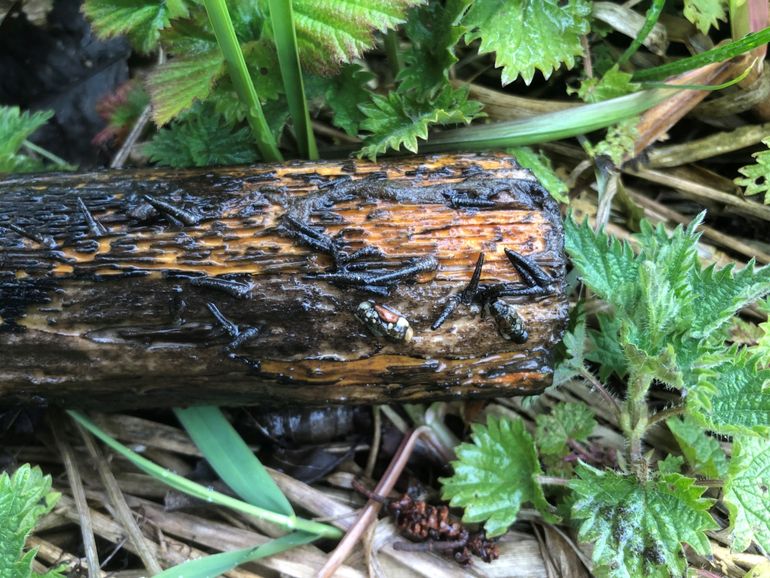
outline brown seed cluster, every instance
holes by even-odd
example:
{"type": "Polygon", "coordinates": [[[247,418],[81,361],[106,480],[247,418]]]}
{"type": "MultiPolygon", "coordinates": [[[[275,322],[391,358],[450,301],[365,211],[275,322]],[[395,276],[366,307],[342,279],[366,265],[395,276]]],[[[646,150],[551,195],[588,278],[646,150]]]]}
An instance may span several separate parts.
{"type": "Polygon", "coordinates": [[[488,563],[498,558],[499,554],[496,543],[486,538],[484,531],[471,532],[449,512],[449,507],[445,505],[436,506],[428,504],[423,500],[415,500],[406,493],[400,498],[386,501],[387,510],[394,518],[400,533],[414,542],[425,544],[424,548],[414,548],[419,544],[394,544],[395,548],[403,550],[421,549],[431,551],[449,551],[460,565],[470,565],[472,556],[476,556],[488,563]]]}

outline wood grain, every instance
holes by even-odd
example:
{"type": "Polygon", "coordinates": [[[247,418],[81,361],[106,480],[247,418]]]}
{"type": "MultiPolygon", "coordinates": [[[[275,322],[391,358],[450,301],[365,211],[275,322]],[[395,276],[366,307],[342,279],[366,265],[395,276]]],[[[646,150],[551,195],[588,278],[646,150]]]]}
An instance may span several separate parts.
{"type": "Polygon", "coordinates": [[[0,182],[0,401],[114,408],[201,403],[285,405],[289,404],[368,403],[536,393],[551,382],[551,351],[561,336],[566,316],[562,227],[558,207],[528,172],[503,155],[452,155],[400,159],[377,164],[355,161],[287,164],[199,170],[151,170],[14,177],[0,182]],[[480,251],[486,255],[481,284],[523,282],[504,254],[507,247],[531,258],[554,279],[549,295],[512,298],[531,335],[521,346],[500,337],[491,318],[462,305],[438,331],[429,329],[447,298],[467,285],[480,251]],[[386,297],[314,277],[334,269],[332,256],[303,241],[289,223],[303,222],[348,255],[364,247],[380,249],[382,270],[393,271],[433,257],[438,265],[397,282],[386,297]],[[410,321],[415,336],[408,344],[375,337],[353,314],[366,298],[399,310],[410,321]],[[228,350],[232,338],[214,318],[210,303],[240,329],[258,328],[260,337],[228,350]],[[210,286],[210,279],[236,281],[246,288],[244,299],[210,286]],[[162,202],[181,210],[178,220],[164,212],[162,202]]]}

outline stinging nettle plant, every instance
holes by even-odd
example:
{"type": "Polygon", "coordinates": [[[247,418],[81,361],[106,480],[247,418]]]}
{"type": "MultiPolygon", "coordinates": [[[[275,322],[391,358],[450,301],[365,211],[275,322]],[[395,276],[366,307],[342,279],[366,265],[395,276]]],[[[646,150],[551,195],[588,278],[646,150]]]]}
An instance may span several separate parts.
{"type": "Polygon", "coordinates": [[[529,501],[548,522],[558,520],[557,512],[579,528],[579,539],[592,544],[596,574],[618,577],[682,576],[686,567],[683,545],[704,556],[711,554],[707,532],[721,528],[715,505],[726,506],[733,550],[744,551],[753,542],[766,551],[770,550],[770,362],[768,327],[764,325],[765,336],[752,346],[729,345],[730,329],[738,311],[770,292],[770,266],[755,269],[753,261],[737,273],[732,266],[701,268],[696,250],[702,213],[686,228],[678,227],[671,235],[642,221],[637,254],[629,246],[568,218],[566,225],[566,248],[583,283],[609,306],[597,314],[598,330],[587,329],[582,309],[577,309],[572,329],[565,335],[565,357],[555,372],[557,384],[581,377],[601,391],[619,423],[627,445],[615,468],[564,461],[571,447],[584,445],[596,423],[588,406],[570,403],[556,405],[551,414],[538,416],[534,436],[527,431],[523,421],[491,418],[486,425],[473,426],[473,443],[458,446],[453,476],[443,480],[443,494],[453,505],[465,507],[465,522],[484,522],[489,536],[501,535],[514,522],[522,504],[529,501]],[[646,433],[665,422],[679,445],[682,455],[658,459],[643,446],[646,433]],[[677,392],[677,401],[651,414],[648,396],[653,388],[677,392]],[[613,398],[602,382],[612,378],[626,383],[624,398],[613,398]],[[715,435],[732,438],[732,456],[728,458],[715,435]],[[558,510],[545,499],[548,486],[557,487],[558,510]],[[598,378],[590,371],[587,361],[598,367],[598,378]]]}

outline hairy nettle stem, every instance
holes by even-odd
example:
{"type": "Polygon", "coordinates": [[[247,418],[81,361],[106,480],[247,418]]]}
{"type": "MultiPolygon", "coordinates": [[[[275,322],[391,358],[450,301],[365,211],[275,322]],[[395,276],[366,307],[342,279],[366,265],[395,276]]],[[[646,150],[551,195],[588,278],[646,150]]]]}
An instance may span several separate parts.
{"type": "Polygon", "coordinates": [[[647,403],[647,395],[653,378],[643,371],[636,375],[632,375],[629,381],[628,396],[622,407],[620,421],[621,428],[629,443],[629,462],[637,476],[642,480],[647,478],[642,449],[642,441],[649,424],[649,413],[647,403]]]}

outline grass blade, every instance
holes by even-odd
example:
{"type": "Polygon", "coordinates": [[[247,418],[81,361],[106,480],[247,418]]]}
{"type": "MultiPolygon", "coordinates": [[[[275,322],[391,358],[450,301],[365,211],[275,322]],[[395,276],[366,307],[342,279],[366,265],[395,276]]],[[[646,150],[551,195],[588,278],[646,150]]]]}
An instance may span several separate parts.
{"type": "Polygon", "coordinates": [[[226,484],[242,498],[253,505],[289,516],[294,514],[291,505],[269,475],[263,466],[226,419],[219,408],[210,406],[183,409],[175,408],[174,412],[195,444],[201,451],[208,462],[226,484]]]}
{"type": "Polygon", "coordinates": [[[261,154],[266,161],[279,161],[283,160],[274,138],[267,123],[257,94],[247,68],[226,4],[225,0],[203,0],[218,43],[223,53],[231,79],[241,101],[247,105],[247,119],[261,154]]]}
{"type": "Polygon", "coordinates": [[[72,410],[67,410],[68,415],[113,450],[132,462],[135,466],[169,486],[177,490],[207,502],[225,507],[248,514],[275,524],[287,530],[297,530],[315,534],[321,537],[326,537],[336,539],[342,537],[342,532],[332,526],[299,518],[294,515],[289,516],[261,508],[205,487],[168,470],[139,455],[105,433],[89,419],[79,412],[72,410]]]}
{"type": "Polygon", "coordinates": [[[192,560],[168,569],[154,576],[157,578],[207,578],[220,575],[232,569],[241,564],[258,559],[268,557],[298,546],[304,545],[318,539],[318,535],[301,532],[295,532],[258,546],[234,551],[211,555],[204,558],[192,560]]]}
{"type": "Polygon", "coordinates": [[[612,125],[622,120],[639,114],[661,102],[673,94],[678,89],[656,89],[636,93],[594,104],[590,104],[526,119],[482,125],[474,125],[446,131],[432,136],[429,142],[421,146],[422,152],[430,152],[450,150],[480,150],[534,144],[551,141],[584,134],[612,125]]]}
{"type": "Polygon", "coordinates": [[[269,0],[269,5],[271,21],[281,74],[290,112],[293,122],[294,130],[300,152],[303,157],[312,160],[317,160],[319,157],[305,96],[303,80],[300,64],[291,0],[269,0]]]}
{"type": "Polygon", "coordinates": [[[717,62],[721,62],[750,51],[770,42],[770,26],[760,31],[749,34],[739,40],[724,44],[690,57],[684,58],[659,66],[642,70],[635,72],[632,78],[633,82],[664,78],[717,62]]]}
{"type": "Polygon", "coordinates": [[[631,44],[625,51],[618,60],[616,64],[620,67],[629,60],[642,44],[652,30],[659,19],[665,4],[666,0],[654,0],[647,12],[645,22],[636,37],[631,44]]]}

